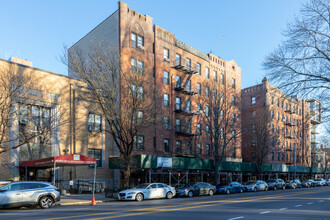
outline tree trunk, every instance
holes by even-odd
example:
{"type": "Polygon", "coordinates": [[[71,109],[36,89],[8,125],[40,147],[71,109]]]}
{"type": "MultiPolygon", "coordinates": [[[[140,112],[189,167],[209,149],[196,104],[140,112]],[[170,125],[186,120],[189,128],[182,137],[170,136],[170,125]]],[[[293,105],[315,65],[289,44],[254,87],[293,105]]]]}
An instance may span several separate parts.
{"type": "Polygon", "coordinates": [[[218,185],[220,182],[220,161],[216,161],[215,163],[214,174],[214,185],[218,185]]]}
{"type": "Polygon", "coordinates": [[[131,166],[130,160],[129,156],[127,159],[125,156],[124,160],[125,166],[124,166],[125,168],[123,172],[124,176],[123,180],[123,184],[121,184],[125,187],[129,187],[130,182],[131,166]]]}

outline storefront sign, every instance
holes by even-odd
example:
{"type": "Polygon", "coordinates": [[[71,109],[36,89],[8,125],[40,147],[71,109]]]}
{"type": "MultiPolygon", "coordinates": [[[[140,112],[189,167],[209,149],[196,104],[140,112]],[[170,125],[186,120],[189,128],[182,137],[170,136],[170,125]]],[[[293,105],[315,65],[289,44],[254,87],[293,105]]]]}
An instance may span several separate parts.
{"type": "Polygon", "coordinates": [[[170,167],[171,169],[172,165],[172,158],[164,157],[157,157],[157,167],[170,167]]]}

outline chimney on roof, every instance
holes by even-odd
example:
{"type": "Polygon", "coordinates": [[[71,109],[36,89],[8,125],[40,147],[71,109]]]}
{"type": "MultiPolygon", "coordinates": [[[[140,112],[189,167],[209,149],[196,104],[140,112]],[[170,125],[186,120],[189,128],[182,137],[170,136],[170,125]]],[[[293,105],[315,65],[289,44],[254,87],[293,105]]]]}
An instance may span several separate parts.
{"type": "Polygon", "coordinates": [[[24,60],[19,58],[13,57],[11,56],[9,59],[9,61],[14,63],[30,67],[34,67],[33,66],[31,61],[24,60]]]}

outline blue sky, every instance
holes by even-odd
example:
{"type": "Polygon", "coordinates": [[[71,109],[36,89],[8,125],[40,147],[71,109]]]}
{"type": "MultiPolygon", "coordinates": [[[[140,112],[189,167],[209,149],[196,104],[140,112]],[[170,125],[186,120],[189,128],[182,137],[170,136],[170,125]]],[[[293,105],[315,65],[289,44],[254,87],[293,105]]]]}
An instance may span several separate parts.
{"type": "MultiPolygon", "coordinates": [[[[214,54],[219,55],[219,37],[222,36],[221,47],[221,58],[228,60],[235,60],[242,69],[242,89],[260,82],[266,73],[261,69],[261,64],[265,56],[271,52],[284,39],[281,33],[285,28],[287,23],[297,15],[302,4],[305,0],[168,0],[125,0],[130,8],[142,14],[147,14],[152,17],[155,24],[175,34],[178,39],[206,53],[213,51],[214,54]]],[[[0,16],[1,31],[0,36],[0,58],[7,59],[11,56],[22,58],[33,62],[34,67],[61,74],[67,75],[67,68],[59,61],[63,53],[63,45],[70,46],[77,41],[115,11],[118,7],[118,0],[99,0],[95,1],[75,0],[61,0],[53,1],[37,0],[25,1],[21,0],[9,1],[3,0],[0,4],[1,11],[0,16]]]]}

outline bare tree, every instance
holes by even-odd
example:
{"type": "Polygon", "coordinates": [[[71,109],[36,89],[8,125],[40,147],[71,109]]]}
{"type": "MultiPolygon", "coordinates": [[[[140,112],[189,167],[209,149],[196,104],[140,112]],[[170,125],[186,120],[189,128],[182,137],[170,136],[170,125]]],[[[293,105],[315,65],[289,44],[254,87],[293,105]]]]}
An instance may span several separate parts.
{"type": "Polygon", "coordinates": [[[245,134],[246,140],[250,141],[252,149],[256,157],[252,158],[252,162],[256,162],[256,166],[257,176],[260,180],[263,172],[262,168],[264,163],[268,161],[267,159],[271,153],[275,153],[276,149],[275,147],[279,137],[275,130],[274,125],[271,125],[271,115],[269,115],[270,111],[265,107],[251,112],[244,120],[242,129],[245,134]]]}
{"type": "Polygon", "coordinates": [[[279,47],[266,58],[263,64],[264,69],[268,71],[271,80],[275,83],[289,95],[299,94],[308,97],[311,95],[315,98],[318,98],[322,103],[323,113],[329,113],[330,77],[329,69],[330,67],[330,35],[330,31],[329,27],[330,23],[330,4],[328,0],[312,0],[303,6],[300,12],[300,16],[296,18],[293,22],[289,23],[284,35],[286,39],[279,47]]]}
{"type": "Polygon", "coordinates": [[[154,78],[152,74],[144,72],[143,68],[133,61],[130,66],[120,61],[120,57],[114,52],[110,50],[106,51],[100,48],[92,48],[89,53],[85,53],[78,49],[73,48],[63,59],[67,64],[69,69],[76,74],[83,81],[87,84],[88,90],[84,98],[94,103],[88,107],[104,117],[106,124],[104,131],[112,136],[116,146],[119,150],[123,165],[124,186],[128,187],[132,168],[132,152],[144,149],[144,136],[141,136],[146,129],[155,126],[156,118],[156,114],[154,101],[156,98],[154,78]]]}
{"type": "Polygon", "coordinates": [[[230,157],[234,154],[236,154],[236,150],[235,146],[241,133],[241,126],[238,122],[240,99],[239,101],[239,96],[230,90],[226,90],[222,87],[221,87],[219,82],[212,81],[205,84],[206,92],[205,96],[201,96],[198,101],[205,112],[203,116],[203,121],[205,125],[205,132],[207,136],[207,140],[210,144],[211,151],[214,159],[214,184],[220,184],[220,169],[221,161],[225,159],[228,155],[230,157]]]}

